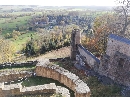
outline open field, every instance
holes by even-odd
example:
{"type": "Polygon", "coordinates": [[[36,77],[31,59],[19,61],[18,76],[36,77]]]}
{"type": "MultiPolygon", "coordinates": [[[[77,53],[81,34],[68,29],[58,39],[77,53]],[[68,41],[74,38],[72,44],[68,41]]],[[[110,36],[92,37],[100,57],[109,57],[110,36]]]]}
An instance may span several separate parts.
{"type": "Polygon", "coordinates": [[[1,18],[0,21],[0,28],[4,29],[2,30],[2,34],[5,35],[6,33],[10,33],[17,28],[15,27],[17,26],[21,27],[24,26],[24,28],[27,24],[27,21],[32,17],[30,16],[26,16],[22,17],[18,17],[18,18],[13,20],[10,18],[1,18]]]}
{"type": "Polygon", "coordinates": [[[33,39],[39,38],[38,37],[37,33],[36,35],[35,32],[28,32],[28,33],[20,35],[16,40],[12,38],[10,39],[13,43],[15,45],[16,51],[18,51],[22,50],[23,47],[26,46],[26,43],[31,40],[31,35],[33,35],[33,39]]]}

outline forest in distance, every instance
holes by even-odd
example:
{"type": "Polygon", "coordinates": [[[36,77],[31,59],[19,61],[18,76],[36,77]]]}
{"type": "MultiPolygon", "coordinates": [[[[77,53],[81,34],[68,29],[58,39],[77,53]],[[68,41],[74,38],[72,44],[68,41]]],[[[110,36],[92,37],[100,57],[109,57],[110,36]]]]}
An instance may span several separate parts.
{"type": "MultiPolygon", "coordinates": [[[[28,5],[0,5],[0,65],[1,67],[0,72],[8,74],[15,71],[21,72],[22,71],[33,72],[32,76],[23,78],[17,80],[17,82],[21,82],[23,87],[29,87],[34,86],[51,83],[53,82],[57,85],[62,86],[60,83],[51,79],[41,77],[41,76],[34,75],[37,67],[37,63],[39,60],[39,63],[48,60],[53,62],[49,62],[49,65],[53,65],[52,64],[65,69],[79,77],[83,82],[87,84],[90,89],[91,95],[90,97],[120,97],[124,96],[128,97],[130,89],[127,91],[123,86],[115,84],[113,80],[109,85],[110,78],[96,74],[99,73],[92,70],[94,69],[88,66],[92,64],[84,63],[84,69],[78,69],[75,65],[74,61],[70,59],[72,38],[71,37],[73,29],[79,29],[81,34],[81,45],[85,48],[95,56],[101,56],[102,59],[99,58],[101,64],[103,55],[105,55],[107,46],[108,38],[109,34],[115,34],[125,38],[130,39],[129,27],[130,21],[129,4],[129,0],[122,0],[125,2],[119,2],[124,6],[50,6],[28,5]],[[31,64],[29,66],[20,64],[29,63],[31,64]],[[32,65],[33,61],[35,64],[32,65]]],[[[66,86],[69,90],[71,97],[74,97],[74,91],[71,90],[66,86]]],[[[55,94],[54,97],[63,97],[59,94],[55,94]]],[[[23,96],[28,97],[28,94],[23,96]]],[[[81,65],[79,61],[79,65],[81,65]]]]}
{"type": "MultiPolygon", "coordinates": [[[[80,29],[82,45],[85,47],[95,55],[98,54],[102,55],[105,52],[107,40],[107,37],[109,33],[116,33],[120,34],[120,33],[122,29],[122,25],[117,25],[117,22],[122,22],[124,20],[122,14],[125,14],[122,12],[118,12],[122,10],[121,8],[108,6],[104,7],[95,6],[95,7],[91,6],[87,7],[83,6],[63,6],[59,7],[53,6],[49,6],[27,5],[23,5],[25,6],[17,5],[1,5],[0,8],[0,46],[1,44],[0,51],[0,61],[1,63],[8,62],[14,62],[18,60],[24,60],[29,57],[35,57],[50,51],[52,50],[56,50],[63,47],[70,46],[70,43],[71,33],[73,29],[80,29]],[[118,21],[122,16],[122,21],[118,21]]],[[[123,35],[128,36],[127,30],[123,35]]]]}

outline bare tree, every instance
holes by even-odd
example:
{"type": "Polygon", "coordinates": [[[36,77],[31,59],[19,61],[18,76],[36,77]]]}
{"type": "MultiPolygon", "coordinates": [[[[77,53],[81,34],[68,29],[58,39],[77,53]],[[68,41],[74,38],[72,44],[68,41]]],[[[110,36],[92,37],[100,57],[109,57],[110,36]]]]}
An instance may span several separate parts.
{"type": "Polygon", "coordinates": [[[129,24],[130,24],[130,18],[129,20],[130,16],[130,12],[129,14],[130,10],[130,0],[117,0],[117,2],[121,5],[115,8],[115,12],[117,13],[117,19],[118,19],[116,23],[117,27],[118,29],[119,27],[120,34],[123,36],[127,33],[125,32],[129,33],[127,31],[129,30],[127,29],[129,24]]]}

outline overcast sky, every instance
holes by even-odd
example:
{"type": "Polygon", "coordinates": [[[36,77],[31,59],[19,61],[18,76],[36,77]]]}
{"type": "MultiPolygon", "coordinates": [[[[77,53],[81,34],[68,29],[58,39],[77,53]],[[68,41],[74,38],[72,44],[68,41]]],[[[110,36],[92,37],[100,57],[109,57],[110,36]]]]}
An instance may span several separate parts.
{"type": "Polygon", "coordinates": [[[90,5],[103,6],[114,6],[115,5],[115,1],[114,3],[115,0],[1,0],[0,3],[0,5],[36,5],[51,6],[86,6],[90,5]]]}

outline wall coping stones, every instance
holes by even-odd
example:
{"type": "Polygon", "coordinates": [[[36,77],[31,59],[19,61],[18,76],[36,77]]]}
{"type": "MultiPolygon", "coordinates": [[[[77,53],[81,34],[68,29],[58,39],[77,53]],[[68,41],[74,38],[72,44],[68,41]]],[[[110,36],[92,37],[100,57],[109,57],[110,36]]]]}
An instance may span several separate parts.
{"type": "Polygon", "coordinates": [[[89,88],[87,85],[87,83],[86,85],[83,81],[81,82],[77,85],[76,90],[78,93],[84,93],[88,92],[89,88]]]}
{"type": "MultiPolygon", "coordinates": [[[[54,77],[54,79],[59,81],[60,82],[64,84],[75,92],[75,97],[86,97],[90,97],[90,90],[86,83],[84,83],[81,79],[80,81],[79,77],[65,69],[49,62],[49,60],[41,60],[43,61],[38,61],[37,66],[36,64],[36,69],[35,71],[36,75],[41,76],[46,75],[50,75],[45,77],[52,78],[54,77]],[[42,71],[42,70],[45,72],[44,74],[42,71]],[[54,73],[55,75],[51,74],[54,73]],[[38,69],[39,67],[39,71],[38,69]],[[85,96],[84,95],[85,93],[85,96]]],[[[48,89],[49,89],[49,91],[53,90],[54,92],[54,90],[59,91],[61,92],[61,90],[59,90],[59,87],[55,88],[57,87],[53,84],[47,85],[49,84],[45,85],[41,85],[29,87],[22,87],[22,85],[18,84],[4,85],[4,83],[0,83],[0,93],[3,93],[2,95],[6,95],[8,94],[3,94],[7,92],[12,93],[12,92],[10,91],[14,91],[13,94],[17,92],[17,94],[21,94],[22,91],[23,95],[25,92],[25,94],[29,93],[33,93],[33,94],[37,92],[41,92],[39,93],[45,92],[41,90],[48,89]],[[17,91],[15,92],[15,89],[17,91]],[[35,91],[34,93],[32,92],[35,91]]],[[[31,72],[23,71],[12,71],[14,70],[8,72],[1,72],[0,76],[1,80],[2,81],[4,82],[3,78],[4,79],[6,80],[5,82],[10,81],[15,79],[24,78],[26,75],[26,77],[30,77],[31,76],[31,72]]],[[[69,94],[68,90],[64,93],[61,93],[65,95],[65,94],[67,91],[67,95],[69,94]]],[[[62,88],[62,92],[64,91],[64,88],[62,88]]],[[[7,96],[1,96],[4,97],[9,97],[7,96]]],[[[66,97],[70,97],[71,96],[66,96],[66,97]]]]}
{"type": "MultiPolygon", "coordinates": [[[[43,76],[43,78],[45,74],[45,76],[51,78],[49,77],[53,78],[51,74],[51,72],[56,72],[60,74],[65,76],[72,81],[75,86],[71,86],[76,88],[72,89],[70,84],[69,86],[68,84],[68,87],[75,91],[76,95],[78,92],[78,95],[86,94],[86,95],[85,97],[90,97],[90,90],[86,83],[84,83],[81,79],[80,81],[79,77],[72,73],[67,70],[63,69],[65,68],[60,67],[57,65],[53,64],[48,61],[47,62],[39,61],[36,67],[36,74],[39,76],[43,76]],[[44,68],[44,71],[42,72],[43,69],[41,68],[44,68]],[[47,72],[49,73],[44,73],[47,72]]],[[[66,81],[66,77],[64,80],[64,77],[59,75],[58,75],[54,75],[58,77],[59,76],[59,79],[55,79],[58,80],[60,82],[66,85],[67,87],[67,84],[71,83],[69,82],[63,82],[66,81]],[[61,81],[62,79],[62,82],[61,81]]],[[[76,96],[76,97],[80,97],[80,96],[76,96]]],[[[85,96],[81,96],[82,97],[83,97],[85,96]]]]}
{"type": "Polygon", "coordinates": [[[130,40],[124,37],[114,34],[110,34],[109,37],[110,38],[111,38],[118,41],[125,43],[129,45],[130,45],[130,40]]]}
{"type": "Polygon", "coordinates": [[[94,56],[94,55],[81,45],[79,43],[78,47],[83,50],[89,55],[99,64],[100,64],[100,60],[94,56]]]}
{"type": "Polygon", "coordinates": [[[8,91],[10,91],[10,94],[9,94],[10,96],[14,95],[12,96],[17,95],[22,95],[20,94],[25,95],[23,94],[27,95],[25,94],[31,94],[31,93],[36,94],[40,92],[40,93],[45,90],[50,90],[51,94],[53,92],[57,93],[61,93],[63,95],[61,96],[70,97],[70,94],[68,89],[60,86],[56,86],[55,83],[46,84],[42,85],[33,86],[29,87],[22,87],[21,83],[16,84],[4,85],[4,83],[0,83],[0,90],[1,88],[0,93],[3,93],[4,96],[1,97],[9,97],[5,94],[7,90],[8,93],[9,93],[8,91]],[[12,94],[15,92],[15,89],[19,89],[17,90],[20,91],[15,94],[12,94]],[[35,93],[34,92],[35,90],[35,93]]]}

